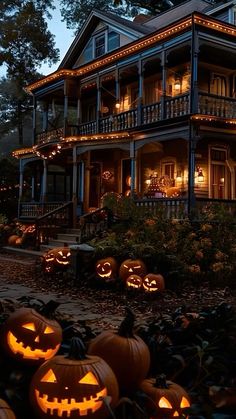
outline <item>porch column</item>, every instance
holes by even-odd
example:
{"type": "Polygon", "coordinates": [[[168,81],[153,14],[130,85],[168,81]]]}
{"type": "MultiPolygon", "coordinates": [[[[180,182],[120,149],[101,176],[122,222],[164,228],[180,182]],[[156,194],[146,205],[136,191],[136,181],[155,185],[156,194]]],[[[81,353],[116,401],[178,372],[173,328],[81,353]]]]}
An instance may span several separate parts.
{"type": "Polygon", "coordinates": [[[101,90],[100,81],[100,77],[101,76],[97,75],[97,101],[96,118],[96,132],[100,132],[99,126],[100,118],[101,102],[101,90]]]}
{"type": "Polygon", "coordinates": [[[78,126],[81,122],[81,90],[79,86],[78,91],[77,106],[77,118],[78,126]]]}
{"type": "Polygon", "coordinates": [[[166,96],[166,51],[162,51],[161,58],[162,76],[162,86],[161,105],[161,118],[162,120],[165,119],[166,115],[166,108],[165,104],[166,96]]]}
{"type": "Polygon", "coordinates": [[[120,103],[120,79],[119,70],[120,69],[116,68],[115,73],[115,91],[116,101],[116,105],[119,105],[117,106],[116,107],[116,111],[118,110],[120,106],[119,107],[120,103]]]}
{"type": "Polygon", "coordinates": [[[142,113],[143,95],[143,64],[141,58],[138,63],[139,86],[138,90],[138,94],[137,113],[137,124],[139,127],[142,123],[142,113]]]}
{"type": "Polygon", "coordinates": [[[44,102],[43,107],[43,131],[47,131],[48,125],[48,103],[46,102],[44,102]]]}
{"type": "Polygon", "coordinates": [[[21,214],[20,213],[21,206],[20,206],[22,198],[23,190],[23,177],[24,165],[22,159],[20,159],[19,166],[19,189],[18,206],[18,218],[19,218],[21,214]]]}
{"type": "Polygon", "coordinates": [[[32,144],[35,145],[36,143],[36,116],[37,102],[35,96],[33,96],[33,119],[32,117],[33,121],[33,130],[32,135],[33,133],[32,144]]]}
{"type": "Polygon", "coordinates": [[[191,212],[195,207],[196,203],[195,190],[194,192],[195,182],[195,156],[196,146],[198,138],[196,131],[196,129],[192,126],[190,126],[189,150],[188,174],[188,215],[191,216],[191,212]]]}
{"type": "Polygon", "coordinates": [[[78,198],[79,202],[83,203],[84,199],[84,179],[85,165],[83,160],[82,159],[79,163],[79,172],[78,189],[78,198]]]}
{"type": "Polygon", "coordinates": [[[43,171],[42,188],[42,201],[43,203],[46,202],[47,186],[47,161],[45,160],[43,160],[43,171]]]}
{"type": "Polygon", "coordinates": [[[130,150],[131,168],[131,186],[130,184],[131,192],[131,197],[133,197],[136,191],[136,156],[135,143],[133,140],[130,144],[130,150]]]}
{"type": "Polygon", "coordinates": [[[191,53],[191,86],[190,107],[190,113],[193,114],[198,112],[198,62],[199,46],[198,33],[195,25],[193,17],[192,20],[192,32],[191,53]]]}
{"type": "Polygon", "coordinates": [[[66,134],[67,123],[68,113],[68,84],[66,79],[64,82],[64,134],[66,134]]]}
{"type": "Polygon", "coordinates": [[[72,194],[73,212],[73,226],[75,229],[77,222],[76,224],[77,216],[77,171],[78,173],[77,166],[77,150],[76,145],[73,149],[73,170],[72,189],[72,194]]]}

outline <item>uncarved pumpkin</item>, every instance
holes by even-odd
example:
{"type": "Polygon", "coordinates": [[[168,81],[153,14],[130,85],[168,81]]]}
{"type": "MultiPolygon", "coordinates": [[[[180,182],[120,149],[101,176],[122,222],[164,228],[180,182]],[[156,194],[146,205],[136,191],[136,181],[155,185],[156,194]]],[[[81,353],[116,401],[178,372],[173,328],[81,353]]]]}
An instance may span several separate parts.
{"type": "Polygon", "coordinates": [[[132,392],[147,375],[150,365],[150,353],[147,345],[138,335],[133,334],[133,329],[135,317],[131,310],[127,306],[126,311],[126,317],[122,322],[117,332],[111,331],[104,331],[93,339],[90,343],[88,349],[88,354],[97,355],[103,358],[110,366],[116,375],[120,388],[122,392],[132,392]]]}
{"type": "Polygon", "coordinates": [[[84,346],[80,339],[74,337],[71,342],[71,347],[68,356],[58,355],[41,365],[34,375],[30,387],[30,401],[39,418],[57,418],[61,417],[66,418],[103,419],[109,416],[109,411],[102,399],[108,399],[110,403],[111,408],[115,407],[118,401],[119,393],[117,380],[113,372],[107,363],[102,358],[95,356],[88,356],[85,352],[84,346]]]}
{"type": "Polygon", "coordinates": [[[16,419],[16,417],[10,406],[9,406],[7,402],[2,399],[0,399],[0,419],[16,419]]]}
{"type": "Polygon", "coordinates": [[[62,339],[62,330],[60,324],[55,320],[49,319],[32,309],[23,307],[17,310],[11,314],[3,325],[1,342],[6,353],[13,358],[18,361],[31,364],[39,364],[50,358],[56,354],[60,346],[62,339]]]}
{"type": "Polygon", "coordinates": [[[186,411],[190,406],[190,399],[186,391],[179,385],[171,381],[166,381],[165,376],[161,375],[156,378],[152,378],[146,379],[140,384],[140,389],[148,396],[146,399],[146,407],[148,412],[152,419],[156,418],[161,419],[175,418],[178,417],[184,418],[186,411]]]}

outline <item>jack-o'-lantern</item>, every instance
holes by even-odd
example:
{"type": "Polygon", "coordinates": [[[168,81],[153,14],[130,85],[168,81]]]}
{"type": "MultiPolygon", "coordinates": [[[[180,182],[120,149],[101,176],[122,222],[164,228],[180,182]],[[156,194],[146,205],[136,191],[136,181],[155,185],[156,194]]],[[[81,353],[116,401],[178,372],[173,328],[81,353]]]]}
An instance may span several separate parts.
{"type": "Polygon", "coordinates": [[[106,282],[107,282],[116,278],[117,272],[117,268],[118,268],[116,260],[112,257],[106,257],[108,258],[101,259],[96,262],[96,276],[102,280],[106,282]]]}
{"type": "Polygon", "coordinates": [[[149,273],[143,279],[142,285],[145,292],[155,292],[162,291],[165,287],[164,279],[162,275],[161,274],[157,274],[149,273]]]}
{"type": "Polygon", "coordinates": [[[41,365],[34,375],[30,387],[30,399],[33,407],[40,418],[60,418],[58,417],[74,418],[101,419],[109,416],[109,412],[103,400],[105,398],[109,398],[111,408],[115,407],[118,401],[119,392],[116,378],[112,370],[109,366],[102,358],[95,356],[88,356],[85,352],[84,346],[80,339],[76,338],[72,338],[70,351],[68,356],[58,355],[41,365]]]}
{"type": "Polygon", "coordinates": [[[45,264],[52,263],[53,263],[57,266],[61,267],[62,268],[68,267],[69,263],[70,265],[71,257],[71,252],[69,247],[58,247],[60,248],[55,248],[50,250],[43,255],[43,256],[45,262],[45,264]]]}
{"type": "Polygon", "coordinates": [[[133,274],[138,275],[142,277],[147,273],[146,267],[143,261],[138,259],[128,259],[123,262],[122,263],[119,270],[119,277],[124,281],[131,275],[133,274]]]}
{"type": "Polygon", "coordinates": [[[107,362],[114,372],[121,390],[125,394],[132,392],[137,388],[139,383],[146,377],[150,366],[150,353],[148,347],[141,337],[133,332],[135,317],[132,311],[126,306],[126,315],[119,327],[117,332],[111,331],[104,331],[91,340],[88,349],[89,354],[100,356],[102,358],[107,362]]]}
{"type": "Polygon", "coordinates": [[[148,412],[152,419],[156,418],[161,419],[167,418],[166,419],[178,417],[181,418],[188,418],[186,410],[190,407],[190,399],[186,391],[179,385],[175,383],[170,381],[166,381],[165,377],[166,376],[162,375],[156,378],[145,379],[140,385],[140,389],[148,396],[146,400],[146,407],[148,412]]]}
{"type": "Polygon", "coordinates": [[[141,289],[143,280],[142,279],[139,275],[131,274],[126,280],[126,287],[129,289],[135,290],[139,290],[141,289]]]}
{"type": "Polygon", "coordinates": [[[8,355],[19,361],[25,362],[31,364],[39,364],[49,359],[56,354],[60,346],[62,339],[62,330],[60,325],[56,320],[48,319],[33,309],[29,308],[21,308],[10,314],[3,326],[1,342],[5,351],[8,355]]]}
{"type": "Polygon", "coordinates": [[[16,417],[14,413],[10,407],[7,402],[2,399],[0,399],[0,419],[16,419],[16,417]]]}

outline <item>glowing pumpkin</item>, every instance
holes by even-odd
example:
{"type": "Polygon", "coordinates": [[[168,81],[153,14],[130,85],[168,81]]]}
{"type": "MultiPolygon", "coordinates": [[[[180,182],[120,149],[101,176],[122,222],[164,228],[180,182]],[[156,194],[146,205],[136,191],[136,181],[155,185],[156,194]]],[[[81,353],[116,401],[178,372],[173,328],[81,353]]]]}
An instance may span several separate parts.
{"type": "Polygon", "coordinates": [[[11,235],[8,239],[8,243],[11,247],[12,246],[16,245],[16,241],[20,238],[19,237],[18,235],[11,235]]]}
{"type": "Polygon", "coordinates": [[[59,417],[74,418],[101,419],[109,416],[109,411],[102,399],[109,397],[111,407],[115,407],[118,401],[118,384],[114,373],[105,361],[99,357],[86,355],[83,343],[77,338],[73,338],[71,342],[71,348],[68,356],[58,355],[41,365],[34,375],[30,387],[30,399],[33,407],[39,418],[57,418],[59,417]]]}
{"type": "Polygon", "coordinates": [[[142,279],[139,275],[138,275],[132,274],[134,275],[130,275],[126,280],[126,286],[128,289],[132,289],[136,290],[141,289],[143,280],[142,279]]]}
{"type": "Polygon", "coordinates": [[[10,314],[3,327],[2,336],[2,341],[3,347],[6,353],[17,360],[33,364],[39,364],[49,359],[55,355],[59,348],[62,340],[62,329],[58,322],[54,320],[48,319],[33,309],[29,308],[21,308],[10,314]]]}
{"type": "Polygon", "coordinates": [[[0,399],[0,419],[16,419],[16,417],[14,413],[10,407],[7,402],[6,402],[2,399],[0,399]]]}
{"type": "Polygon", "coordinates": [[[47,264],[52,264],[52,263],[57,267],[63,268],[67,268],[70,263],[71,259],[71,252],[69,247],[58,247],[60,248],[55,248],[50,250],[45,253],[44,252],[43,258],[45,267],[45,271],[46,269],[47,264]]]}
{"type": "Polygon", "coordinates": [[[144,277],[147,272],[146,267],[143,261],[138,259],[126,259],[121,265],[119,271],[119,277],[125,282],[128,277],[133,274],[140,275],[138,276],[144,277]]]}
{"type": "Polygon", "coordinates": [[[146,399],[146,404],[147,410],[152,419],[155,418],[161,419],[168,418],[173,418],[178,417],[185,418],[186,409],[190,407],[190,399],[186,391],[179,385],[173,382],[164,380],[166,376],[162,375],[154,379],[155,378],[145,379],[140,385],[140,389],[148,396],[146,399]]]}
{"type": "Polygon", "coordinates": [[[97,261],[96,266],[96,273],[97,277],[98,277],[104,281],[107,282],[116,278],[117,272],[117,264],[116,260],[112,257],[106,257],[108,258],[101,259],[97,261]]]}
{"type": "Polygon", "coordinates": [[[126,311],[126,317],[122,322],[117,332],[111,331],[105,331],[95,337],[90,343],[88,349],[89,354],[100,356],[107,362],[114,372],[121,390],[126,393],[130,391],[132,392],[147,375],[150,365],[150,353],[147,345],[138,335],[133,334],[133,329],[135,317],[131,310],[127,306],[126,311]]]}
{"type": "Polygon", "coordinates": [[[153,292],[162,291],[165,287],[164,279],[162,275],[161,274],[157,274],[149,273],[143,279],[142,285],[146,293],[147,292],[153,292]]]}

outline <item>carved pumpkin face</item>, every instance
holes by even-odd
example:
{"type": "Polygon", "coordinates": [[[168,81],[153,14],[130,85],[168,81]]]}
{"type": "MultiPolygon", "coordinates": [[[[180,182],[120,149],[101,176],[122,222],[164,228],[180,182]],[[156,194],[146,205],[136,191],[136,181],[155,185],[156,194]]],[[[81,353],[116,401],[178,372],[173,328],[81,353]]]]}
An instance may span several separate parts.
{"type": "Polygon", "coordinates": [[[143,287],[146,292],[153,292],[162,291],[165,287],[164,280],[163,276],[159,274],[155,274],[149,273],[144,277],[142,285],[143,285],[143,287]]]}
{"type": "Polygon", "coordinates": [[[41,363],[49,359],[55,355],[59,348],[62,340],[62,331],[61,327],[57,321],[47,319],[36,311],[30,308],[21,308],[10,315],[4,326],[3,341],[4,348],[8,355],[18,360],[34,364],[41,363]]]}
{"type": "Polygon", "coordinates": [[[146,267],[143,261],[142,261],[138,259],[127,259],[121,264],[119,272],[119,275],[122,280],[126,281],[126,280],[129,276],[133,274],[138,275],[142,277],[146,274],[146,267]]]}
{"type": "Polygon", "coordinates": [[[53,264],[58,265],[61,267],[66,267],[70,264],[71,254],[69,247],[63,247],[59,248],[55,248],[50,250],[43,255],[43,256],[45,263],[46,264],[51,263],[55,263],[53,264]]]}
{"type": "Polygon", "coordinates": [[[126,287],[130,289],[134,289],[136,290],[141,289],[143,280],[142,279],[139,275],[138,275],[132,274],[134,275],[130,275],[126,280],[126,287]]]}
{"type": "Polygon", "coordinates": [[[97,261],[96,266],[96,275],[103,280],[107,282],[108,281],[115,278],[117,273],[117,264],[116,260],[112,257],[108,257],[108,258],[101,259],[97,261]]]}
{"type": "Polygon", "coordinates": [[[60,356],[56,356],[42,365],[36,372],[31,383],[30,398],[34,409],[39,413],[39,417],[44,418],[56,417],[77,418],[81,417],[86,418],[100,419],[109,416],[107,409],[101,398],[111,396],[111,406],[114,406],[118,400],[118,385],[114,373],[104,360],[98,357],[88,356],[82,360],[76,360],[60,356]]]}
{"type": "Polygon", "coordinates": [[[141,383],[140,387],[148,397],[147,402],[147,408],[152,418],[164,419],[165,418],[173,418],[177,417],[182,418],[189,417],[184,413],[186,413],[186,409],[190,407],[190,399],[186,391],[179,385],[175,383],[170,381],[166,381],[164,386],[159,387],[155,379],[151,378],[152,379],[146,379],[141,383]]]}

